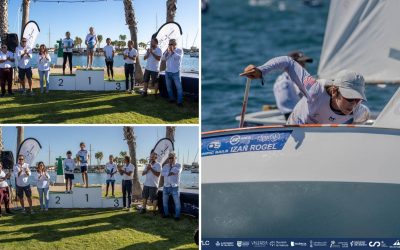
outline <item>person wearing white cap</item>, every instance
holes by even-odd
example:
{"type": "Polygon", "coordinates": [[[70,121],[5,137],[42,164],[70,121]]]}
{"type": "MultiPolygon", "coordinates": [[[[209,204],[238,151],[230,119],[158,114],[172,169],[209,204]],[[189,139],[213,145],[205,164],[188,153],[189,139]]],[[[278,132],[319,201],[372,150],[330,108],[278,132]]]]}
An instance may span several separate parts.
{"type": "MultiPolygon", "coordinates": [[[[287,72],[283,72],[276,80],[274,84],[273,89],[277,107],[284,116],[286,120],[288,119],[293,110],[295,106],[302,97],[303,96],[301,92],[297,86],[290,77],[287,72]]],[[[297,62],[305,69],[306,63],[312,63],[313,59],[307,56],[303,53],[299,51],[295,51],[287,54],[297,62]]]]}
{"type": "Polygon", "coordinates": [[[270,73],[277,70],[285,70],[293,81],[304,95],[302,99],[298,102],[288,120],[286,124],[361,124],[367,121],[369,117],[369,109],[364,105],[360,103],[367,100],[365,93],[365,84],[363,76],[359,73],[348,70],[344,70],[338,73],[334,80],[324,79],[315,79],[302,67],[294,60],[290,57],[286,56],[271,59],[261,66],[248,65],[241,75],[252,79],[261,78],[270,73]]]}

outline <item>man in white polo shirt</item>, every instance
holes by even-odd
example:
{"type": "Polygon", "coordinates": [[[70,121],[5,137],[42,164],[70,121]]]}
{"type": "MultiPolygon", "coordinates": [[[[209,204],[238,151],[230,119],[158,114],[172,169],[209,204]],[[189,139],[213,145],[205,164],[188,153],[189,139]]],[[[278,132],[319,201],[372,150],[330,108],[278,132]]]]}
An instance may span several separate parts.
{"type": "Polygon", "coordinates": [[[162,176],[164,176],[163,199],[163,205],[164,213],[163,218],[169,218],[169,211],[168,204],[169,196],[172,195],[174,201],[175,207],[175,220],[180,220],[180,213],[181,209],[179,188],[180,182],[180,177],[182,170],[180,163],[176,163],[176,158],[175,153],[170,153],[168,159],[168,163],[163,166],[162,171],[162,176]]]}
{"type": "Polygon", "coordinates": [[[169,40],[169,44],[168,49],[163,53],[162,60],[166,61],[166,66],[165,75],[166,85],[169,97],[169,102],[173,103],[177,100],[177,104],[179,107],[183,106],[183,92],[180,73],[181,64],[183,56],[183,49],[177,48],[177,44],[175,39],[169,40]],[[174,83],[177,90],[177,98],[175,98],[172,85],[174,83]]]}
{"type": "Polygon", "coordinates": [[[125,72],[126,89],[129,93],[133,93],[133,88],[135,84],[135,64],[138,56],[138,52],[137,51],[133,46],[134,46],[134,42],[130,40],[128,42],[128,48],[124,50],[123,56],[125,64],[124,66],[125,72]],[[129,83],[129,77],[130,79],[130,86],[129,83]]]}
{"type": "Polygon", "coordinates": [[[147,95],[148,84],[149,84],[151,77],[151,82],[153,85],[155,89],[155,95],[153,96],[157,97],[158,87],[158,81],[160,65],[160,60],[162,55],[162,51],[161,50],[158,46],[158,39],[154,37],[151,41],[151,46],[147,51],[147,52],[144,57],[144,60],[148,60],[145,68],[144,79],[144,87],[142,95],[144,97],[148,96],[147,95]]]}
{"type": "Polygon", "coordinates": [[[28,179],[31,174],[30,167],[29,169],[29,164],[25,163],[24,162],[24,156],[19,154],[18,159],[18,163],[14,166],[13,171],[13,173],[16,179],[16,189],[17,195],[20,201],[21,206],[23,209],[23,213],[26,213],[23,194],[25,193],[26,196],[29,204],[29,211],[32,215],[34,213],[32,209],[32,202],[31,195],[32,197],[30,185],[28,179]]]}
{"type": "Polygon", "coordinates": [[[27,78],[29,86],[30,94],[31,95],[33,95],[32,86],[32,71],[31,64],[30,60],[32,59],[32,49],[30,48],[26,45],[27,41],[27,39],[26,38],[22,38],[20,46],[16,48],[16,53],[18,61],[18,65],[19,79],[22,85],[23,91],[23,95],[27,94],[26,93],[25,84],[25,77],[27,78]]]}
{"type": "Polygon", "coordinates": [[[143,203],[143,207],[140,213],[145,213],[146,211],[146,207],[148,199],[150,199],[152,203],[154,213],[156,213],[157,203],[157,195],[159,182],[159,178],[161,170],[161,164],[156,161],[157,159],[157,154],[153,151],[150,156],[150,162],[142,173],[142,176],[146,176],[142,193],[143,203]]]}
{"type": "Polygon", "coordinates": [[[6,92],[6,84],[7,82],[8,93],[9,95],[13,95],[12,91],[12,87],[13,69],[15,59],[14,58],[14,54],[10,51],[8,51],[7,46],[4,42],[1,46],[0,55],[0,77],[1,93],[1,97],[4,97],[6,92]]]}
{"type": "Polygon", "coordinates": [[[124,166],[121,168],[119,168],[119,172],[122,176],[122,183],[123,203],[123,210],[127,209],[131,211],[132,189],[133,183],[133,174],[135,166],[131,164],[131,160],[130,156],[125,156],[124,161],[124,166]]]}

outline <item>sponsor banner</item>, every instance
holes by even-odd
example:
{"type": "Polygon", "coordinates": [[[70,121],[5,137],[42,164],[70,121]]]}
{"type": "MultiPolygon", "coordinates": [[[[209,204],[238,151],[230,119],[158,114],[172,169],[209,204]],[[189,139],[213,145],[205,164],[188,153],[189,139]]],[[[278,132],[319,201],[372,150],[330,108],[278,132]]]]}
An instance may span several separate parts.
{"type": "Polygon", "coordinates": [[[254,248],[274,249],[285,248],[293,248],[304,249],[308,248],[317,249],[327,249],[336,248],[345,249],[349,248],[356,249],[378,249],[382,248],[393,249],[400,249],[400,238],[353,238],[289,238],[226,238],[204,238],[201,242],[201,249],[222,249],[227,248],[231,249],[254,248]]]}
{"type": "Polygon", "coordinates": [[[245,134],[240,134],[206,138],[202,139],[202,156],[208,156],[225,154],[236,153],[251,152],[260,151],[281,150],[284,146],[292,131],[276,131],[274,132],[251,133],[245,134]]]}

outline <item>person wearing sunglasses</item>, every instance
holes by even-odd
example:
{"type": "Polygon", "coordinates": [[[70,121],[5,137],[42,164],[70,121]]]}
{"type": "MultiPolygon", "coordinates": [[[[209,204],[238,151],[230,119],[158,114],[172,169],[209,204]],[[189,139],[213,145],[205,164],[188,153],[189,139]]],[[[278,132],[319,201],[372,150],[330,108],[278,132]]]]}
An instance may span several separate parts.
{"type": "Polygon", "coordinates": [[[166,62],[165,78],[167,90],[170,102],[173,103],[177,101],[177,105],[182,108],[183,104],[183,91],[182,87],[180,71],[183,54],[183,50],[177,47],[177,43],[175,39],[170,39],[169,42],[168,49],[164,52],[161,60],[166,62]],[[173,90],[172,84],[174,84],[176,88],[177,92],[177,98],[175,98],[173,90]]]}
{"type": "Polygon", "coordinates": [[[32,86],[32,74],[31,61],[30,63],[32,56],[32,49],[27,46],[27,39],[22,37],[20,45],[16,49],[16,55],[18,59],[18,76],[23,88],[23,95],[26,95],[25,82],[25,77],[27,78],[29,86],[30,94],[31,95],[33,95],[32,86]]]}
{"type": "Polygon", "coordinates": [[[164,213],[163,218],[167,218],[170,217],[169,213],[168,202],[170,194],[173,198],[175,208],[175,215],[174,219],[178,221],[180,218],[181,207],[180,200],[180,194],[179,189],[180,181],[180,177],[182,170],[182,168],[180,164],[176,162],[176,158],[175,153],[171,152],[168,157],[168,162],[164,165],[162,169],[162,173],[161,173],[164,178],[163,195],[163,205],[164,213]]]}
{"type": "Polygon", "coordinates": [[[7,45],[3,43],[1,46],[0,57],[0,77],[1,93],[1,97],[4,97],[6,92],[5,87],[5,86],[7,82],[8,95],[13,95],[12,89],[12,85],[13,69],[15,59],[14,58],[14,54],[7,49],[7,45]]]}
{"type": "Polygon", "coordinates": [[[1,209],[1,205],[3,202],[5,206],[5,210],[6,214],[12,214],[12,213],[9,208],[9,203],[10,197],[9,186],[7,181],[10,177],[10,174],[8,173],[6,174],[3,169],[2,163],[0,161],[0,218],[2,215],[1,209]]]}
{"type": "Polygon", "coordinates": [[[315,79],[298,63],[290,57],[286,56],[271,59],[261,66],[248,65],[240,75],[253,79],[260,79],[272,72],[278,70],[286,71],[290,77],[300,90],[304,96],[296,105],[293,111],[287,120],[287,124],[361,124],[366,122],[369,118],[369,109],[361,103],[367,100],[365,93],[365,84],[363,76],[359,73],[348,70],[341,70],[334,79],[315,79]]]}
{"type": "Polygon", "coordinates": [[[13,171],[13,173],[16,178],[16,190],[18,198],[19,198],[23,213],[26,213],[24,199],[24,192],[26,196],[28,201],[30,214],[34,213],[32,209],[32,200],[31,198],[32,194],[30,184],[28,179],[31,174],[31,172],[28,164],[24,162],[24,157],[23,155],[19,155],[17,159],[18,159],[18,163],[14,166],[13,171]]]}

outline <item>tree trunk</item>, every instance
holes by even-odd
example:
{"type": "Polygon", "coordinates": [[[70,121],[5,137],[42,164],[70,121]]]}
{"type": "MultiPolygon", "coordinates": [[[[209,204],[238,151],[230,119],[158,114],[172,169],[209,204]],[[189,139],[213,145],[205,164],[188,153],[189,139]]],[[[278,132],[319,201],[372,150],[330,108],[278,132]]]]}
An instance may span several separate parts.
{"type": "Polygon", "coordinates": [[[8,0],[0,0],[0,39],[4,42],[6,38],[6,34],[8,33],[8,0]]]}
{"type": "Polygon", "coordinates": [[[30,1],[32,0],[23,0],[23,11],[22,16],[21,33],[20,40],[22,40],[23,32],[23,30],[26,24],[29,20],[30,1]]]}
{"type": "Polygon", "coordinates": [[[1,153],[4,149],[3,141],[2,132],[2,128],[0,125],[0,155],[1,153]]]}
{"type": "Polygon", "coordinates": [[[16,157],[18,157],[18,150],[21,144],[24,139],[24,127],[20,126],[17,126],[17,142],[16,155],[17,153],[16,157]]]}
{"type": "Polygon", "coordinates": [[[169,22],[174,22],[177,8],[177,0],[167,0],[167,17],[166,21],[169,22]]]}
{"type": "MultiPolygon", "coordinates": [[[[125,12],[126,23],[128,26],[130,31],[131,39],[134,43],[134,48],[138,51],[137,27],[137,23],[135,17],[135,13],[133,7],[132,0],[124,0],[124,4],[125,12]]],[[[136,60],[135,69],[135,80],[138,84],[143,82],[143,72],[140,64],[140,60],[136,60]]]]}
{"type": "MultiPolygon", "coordinates": [[[[175,133],[176,127],[174,126],[167,126],[166,129],[166,138],[170,139],[174,144],[175,141],[174,136],[175,138],[175,133]]],[[[160,178],[159,187],[162,187],[164,183],[164,179],[162,175],[160,178]]],[[[160,163],[163,165],[164,163],[165,162],[160,163]]]]}
{"type": "Polygon", "coordinates": [[[142,188],[140,184],[139,179],[136,161],[136,139],[134,135],[134,131],[133,127],[127,126],[123,126],[124,137],[127,142],[129,150],[129,154],[131,158],[131,163],[135,166],[134,170],[133,183],[133,190],[132,194],[134,199],[140,199],[141,197],[142,192],[142,188]]]}

